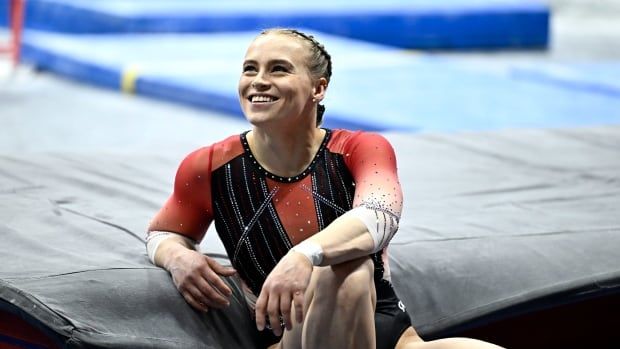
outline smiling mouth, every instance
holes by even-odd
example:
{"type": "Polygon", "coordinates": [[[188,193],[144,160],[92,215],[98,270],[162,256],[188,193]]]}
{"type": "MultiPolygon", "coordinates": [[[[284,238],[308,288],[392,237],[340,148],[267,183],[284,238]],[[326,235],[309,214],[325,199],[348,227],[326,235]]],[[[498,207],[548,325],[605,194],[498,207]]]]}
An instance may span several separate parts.
{"type": "Polygon", "coordinates": [[[247,99],[252,103],[269,103],[277,101],[279,98],[273,96],[253,94],[254,95],[250,95],[247,99]]]}

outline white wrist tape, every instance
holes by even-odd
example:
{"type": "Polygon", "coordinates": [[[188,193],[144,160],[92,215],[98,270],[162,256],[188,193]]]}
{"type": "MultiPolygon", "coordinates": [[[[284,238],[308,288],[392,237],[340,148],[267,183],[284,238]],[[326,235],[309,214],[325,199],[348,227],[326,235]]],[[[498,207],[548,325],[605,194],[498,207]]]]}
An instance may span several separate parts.
{"type": "Polygon", "coordinates": [[[313,266],[319,266],[323,259],[323,249],[318,243],[311,241],[306,240],[291,248],[291,250],[302,254],[308,258],[313,266]]]}
{"type": "Polygon", "coordinates": [[[355,217],[361,221],[365,225],[373,239],[374,245],[373,253],[377,252],[386,247],[398,229],[399,225],[399,217],[393,212],[377,207],[370,207],[363,205],[354,208],[346,213],[344,214],[355,217]]]}
{"type": "Polygon", "coordinates": [[[160,244],[165,240],[174,236],[177,236],[182,238],[191,246],[195,249],[197,249],[197,244],[192,240],[180,234],[170,232],[160,231],[151,231],[146,238],[146,244],[147,254],[149,259],[151,263],[155,264],[155,255],[160,244]]]}

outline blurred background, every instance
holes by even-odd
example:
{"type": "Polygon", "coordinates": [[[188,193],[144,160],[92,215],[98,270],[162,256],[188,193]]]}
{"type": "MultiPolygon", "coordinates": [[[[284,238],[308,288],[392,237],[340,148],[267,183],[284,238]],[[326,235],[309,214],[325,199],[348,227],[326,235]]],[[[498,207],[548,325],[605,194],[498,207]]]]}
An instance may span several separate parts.
{"type": "MultiPolygon", "coordinates": [[[[616,124],[620,121],[620,0],[521,0],[462,0],[436,3],[431,1],[318,1],[289,3],[285,1],[143,1],[28,0],[24,6],[19,57],[5,51],[0,57],[0,152],[35,151],[84,151],[99,149],[147,148],[165,139],[190,148],[247,128],[239,109],[235,90],[245,48],[260,29],[275,26],[291,26],[312,32],[334,57],[334,76],[327,97],[325,126],[358,128],[388,132],[462,132],[518,128],[577,127],[616,124]]],[[[4,0],[0,1],[0,43],[7,49],[16,31],[10,28],[10,13],[24,1],[4,0]]]]}

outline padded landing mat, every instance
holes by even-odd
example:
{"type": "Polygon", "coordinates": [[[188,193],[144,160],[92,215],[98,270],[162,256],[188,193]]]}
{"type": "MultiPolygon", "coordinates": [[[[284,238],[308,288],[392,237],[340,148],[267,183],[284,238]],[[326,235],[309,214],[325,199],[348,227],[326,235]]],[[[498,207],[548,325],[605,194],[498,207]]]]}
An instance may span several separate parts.
{"type": "MultiPolygon", "coordinates": [[[[334,58],[334,74],[325,102],[327,110],[324,124],[329,127],[360,128],[370,130],[419,130],[430,131],[483,130],[520,127],[553,127],[613,124],[620,122],[620,64],[546,64],[516,63],[504,66],[490,63],[411,54],[391,48],[317,33],[334,58]]],[[[237,98],[237,85],[246,48],[257,33],[182,35],[92,35],[70,36],[29,31],[24,38],[23,61],[80,80],[116,89],[123,88],[142,95],[185,103],[242,117],[237,98]]]]}
{"type": "Polygon", "coordinates": [[[26,22],[29,28],[76,33],[161,32],[200,32],[255,31],[274,26],[285,27],[304,27],[337,35],[407,48],[447,48],[454,49],[512,47],[546,47],[548,40],[550,10],[546,2],[535,0],[453,0],[446,2],[423,0],[359,1],[335,0],[293,1],[278,0],[252,1],[247,0],[221,1],[180,0],[174,1],[154,0],[148,1],[132,0],[28,0],[26,22]]]}
{"type": "MultiPolygon", "coordinates": [[[[542,304],[548,307],[599,295],[620,292],[620,178],[620,127],[420,135],[386,134],[396,149],[406,204],[400,229],[390,247],[393,281],[419,332],[424,336],[478,321],[487,321],[537,309],[542,304]]],[[[173,287],[167,273],[148,264],[142,239],[148,221],[168,195],[174,171],[184,153],[165,143],[165,151],[153,148],[148,155],[128,150],[122,154],[96,153],[80,154],[0,155],[0,261],[0,308],[23,314],[44,324],[56,334],[59,342],[69,348],[117,347],[122,348],[253,348],[250,322],[237,287],[231,309],[199,315],[188,307],[173,287]]],[[[210,231],[202,245],[202,250],[215,255],[224,252],[214,232],[210,231]]]]}

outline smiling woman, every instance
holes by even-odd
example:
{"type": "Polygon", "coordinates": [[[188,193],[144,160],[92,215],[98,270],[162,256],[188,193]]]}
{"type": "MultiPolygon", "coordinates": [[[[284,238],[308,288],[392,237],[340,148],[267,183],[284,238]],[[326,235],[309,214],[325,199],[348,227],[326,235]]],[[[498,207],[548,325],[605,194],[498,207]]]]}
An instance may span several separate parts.
{"type": "Polygon", "coordinates": [[[331,75],[331,58],[322,46],[311,37],[297,31],[281,29],[271,29],[263,32],[249,47],[243,66],[243,71],[239,83],[239,95],[241,99],[241,105],[245,115],[251,123],[271,120],[279,115],[288,118],[282,122],[300,122],[293,118],[306,117],[311,110],[316,109],[316,120],[315,124],[320,125],[325,107],[318,104],[323,98],[331,75]],[[297,36],[305,41],[291,40],[291,36],[297,36]]]}
{"type": "Polygon", "coordinates": [[[293,29],[270,29],[260,34],[247,49],[239,84],[240,104],[253,129],[191,152],[182,162],[177,172],[173,193],[150,223],[146,249],[152,262],[168,270],[176,287],[190,305],[201,311],[227,308],[232,291],[221,278],[237,275],[245,290],[247,305],[260,333],[261,347],[296,348],[492,348],[497,346],[470,339],[448,339],[425,342],[415,333],[406,309],[391,285],[387,253],[389,242],[398,229],[403,200],[392,145],[381,135],[366,132],[320,128],[324,110],[321,104],[330,82],[332,65],[330,55],[313,37],[293,29]],[[195,249],[213,221],[234,268],[223,266],[195,249]]]}

